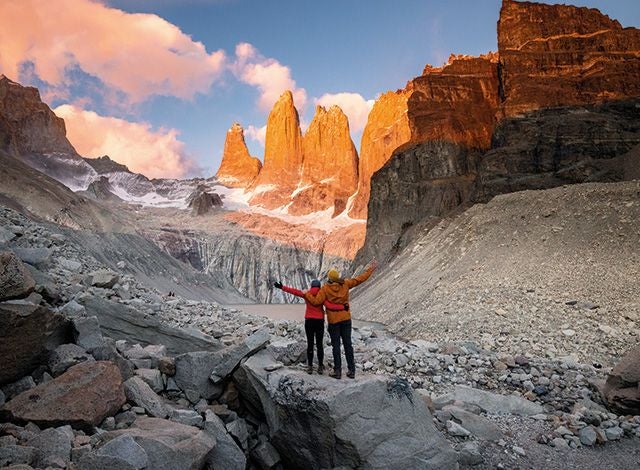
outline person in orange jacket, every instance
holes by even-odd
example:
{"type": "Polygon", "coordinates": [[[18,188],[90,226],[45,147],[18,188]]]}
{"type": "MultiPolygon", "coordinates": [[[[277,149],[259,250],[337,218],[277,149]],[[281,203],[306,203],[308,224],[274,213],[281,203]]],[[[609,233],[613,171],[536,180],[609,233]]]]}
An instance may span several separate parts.
{"type": "Polygon", "coordinates": [[[346,306],[345,310],[337,310],[327,307],[328,329],[331,339],[334,363],[334,371],[328,375],[337,379],[341,379],[341,359],[340,342],[344,344],[345,355],[348,369],[347,377],[355,379],[355,362],[351,338],[352,328],[351,315],[348,307],[349,301],[349,290],[367,280],[377,268],[377,263],[375,259],[364,272],[354,278],[342,279],[339,272],[333,267],[327,274],[328,283],[324,284],[317,294],[306,293],[305,299],[315,304],[320,304],[326,301],[346,306]]]}
{"type": "Polygon", "coordinates": [[[312,375],[313,369],[314,343],[314,338],[317,347],[318,365],[318,374],[323,374],[324,370],[324,354],[323,343],[325,307],[334,311],[343,311],[348,308],[348,305],[340,304],[336,304],[326,300],[315,303],[306,298],[307,294],[312,296],[317,294],[320,290],[321,284],[319,280],[312,280],[310,290],[306,292],[290,287],[284,286],[280,281],[273,283],[275,287],[295,296],[304,298],[306,303],[305,318],[305,331],[307,339],[307,373],[312,375]]]}

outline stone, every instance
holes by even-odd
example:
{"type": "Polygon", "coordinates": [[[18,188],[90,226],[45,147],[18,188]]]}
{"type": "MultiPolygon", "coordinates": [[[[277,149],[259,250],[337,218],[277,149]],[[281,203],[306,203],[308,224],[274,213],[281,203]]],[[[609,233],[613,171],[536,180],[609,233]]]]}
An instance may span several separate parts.
{"type": "Polygon", "coordinates": [[[164,356],[158,359],[158,368],[160,372],[170,377],[174,376],[176,372],[175,359],[171,357],[164,356]]]}
{"type": "Polygon", "coordinates": [[[92,452],[87,452],[82,455],[76,465],[78,470],[138,470],[138,469],[121,458],[104,455],[98,455],[92,452]]]}
{"type": "Polygon", "coordinates": [[[471,435],[471,433],[456,422],[450,420],[446,422],[446,428],[448,433],[453,436],[460,437],[467,437],[471,435]]]}
{"type": "Polygon", "coordinates": [[[156,369],[135,369],[135,375],[139,377],[147,383],[151,388],[154,392],[159,393],[164,390],[164,385],[161,372],[156,369]]]}
{"type": "Polygon", "coordinates": [[[262,167],[261,161],[257,158],[251,157],[247,148],[244,138],[244,131],[241,125],[236,122],[232,126],[227,132],[225,142],[221,163],[216,175],[216,179],[222,184],[229,187],[233,187],[246,188],[253,182],[258,175],[262,167]]]}
{"type": "Polygon", "coordinates": [[[275,360],[286,366],[298,363],[306,356],[306,345],[299,341],[292,339],[283,339],[272,342],[267,346],[267,350],[271,353],[275,360]]]}
{"type": "Polygon", "coordinates": [[[173,379],[179,388],[185,392],[192,403],[197,402],[200,398],[204,398],[208,400],[216,398],[223,392],[224,388],[223,384],[217,385],[210,381],[209,377],[212,371],[220,360],[220,354],[213,352],[202,351],[182,354],[175,358],[176,373],[173,379]]]}
{"type": "Polygon", "coordinates": [[[640,345],[627,352],[616,365],[608,376],[604,385],[600,388],[600,392],[606,404],[612,409],[621,414],[625,414],[636,415],[640,414],[640,345]]]}
{"type": "Polygon", "coordinates": [[[23,264],[19,258],[12,252],[6,251],[0,251],[0,301],[25,297],[35,290],[35,282],[27,268],[23,264]]]}
{"type": "Polygon", "coordinates": [[[611,441],[612,440],[618,440],[622,438],[624,434],[624,430],[618,426],[616,426],[609,428],[605,429],[605,434],[607,439],[611,441]]]}
{"type": "Polygon", "coordinates": [[[0,305],[0,324],[4,326],[0,331],[0,357],[6,358],[11,357],[11,361],[5,362],[0,369],[0,385],[12,382],[30,373],[39,365],[46,362],[49,353],[61,344],[69,343],[71,339],[70,325],[61,314],[54,312],[43,306],[26,304],[13,304],[4,301],[0,305]]]}
{"type": "Polygon", "coordinates": [[[82,265],[83,264],[76,260],[64,258],[58,258],[58,262],[60,266],[68,271],[69,271],[77,273],[81,271],[82,265]]]}
{"type": "Polygon", "coordinates": [[[569,446],[567,442],[564,438],[559,437],[551,440],[551,445],[557,449],[560,450],[565,450],[569,449],[569,446]]]}
{"type": "Polygon", "coordinates": [[[4,404],[6,400],[6,397],[4,393],[0,389],[0,406],[1,408],[4,404]]]}
{"type": "Polygon", "coordinates": [[[96,454],[100,456],[109,456],[123,460],[136,469],[140,470],[144,468],[148,465],[149,461],[146,451],[129,435],[121,435],[107,442],[96,450],[96,454]]]}
{"type": "Polygon", "coordinates": [[[355,380],[329,381],[325,376],[309,375],[303,371],[284,368],[268,373],[263,368],[275,360],[266,349],[250,357],[234,374],[234,380],[247,407],[261,412],[266,418],[269,429],[270,443],[278,450],[284,467],[318,469],[344,466],[352,467],[355,462],[364,467],[379,468],[457,468],[456,454],[434,426],[431,415],[423,401],[414,395],[410,384],[398,378],[366,375],[355,380]]]}
{"type": "Polygon", "coordinates": [[[10,465],[17,465],[21,464],[30,465],[36,458],[37,449],[33,447],[20,446],[16,445],[9,445],[0,447],[0,467],[6,467],[10,465]]]}
{"type": "Polygon", "coordinates": [[[74,318],[72,321],[73,325],[75,342],[86,350],[90,352],[105,345],[104,339],[101,332],[98,317],[92,316],[90,317],[86,317],[74,318]]]}
{"type": "Polygon", "coordinates": [[[270,334],[267,328],[263,328],[246,338],[238,345],[227,348],[218,352],[219,359],[210,374],[210,380],[216,383],[229,376],[238,365],[242,359],[251,355],[263,348],[270,339],[270,334]]]}
{"type": "Polygon", "coordinates": [[[465,442],[459,452],[458,457],[458,462],[462,465],[472,466],[477,465],[484,462],[484,458],[482,456],[480,452],[479,446],[477,442],[465,442]]]}
{"type": "Polygon", "coordinates": [[[579,436],[581,444],[587,446],[592,446],[596,444],[597,440],[597,434],[592,426],[588,426],[581,429],[579,433],[579,436]]]}
{"type": "Polygon", "coordinates": [[[168,416],[168,411],[161,397],[156,394],[147,383],[138,376],[134,376],[124,382],[124,392],[128,400],[143,408],[147,412],[151,415],[158,418],[164,418],[168,416]]]}
{"type": "Polygon", "coordinates": [[[294,105],[293,94],[289,91],[285,91],[279,98],[272,108],[267,121],[264,157],[264,164],[258,175],[248,189],[253,191],[253,195],[249,201],[250,205],[256,205],[271,209],[282,206],[290,201],[290,197],[299,182],[301,166],[303,162],[302,141],[298,112],[294,105]]]}
{"type": "Polygon", "coordinates": [[[280,456],[277,450],[268,442],[262,442],[253,449],[251,453],[252,458],[256,460],[260,466],[261,469],[265,470],[269,470],[273,469],[277,467],[281,460],[280,456]]]}
{"type": "Polygon", "coordinates": [[[161,344],[165,346],[168,353],[175,355],[193,351],[213,351],[221,349],[220,342],[209,336],[194,330],[187,330],[171,327],[130,307],[119,303],[91,296],[79,298],[78,302],[87,309],[88,314],[97,317],[102,331],[105,336],[109,336],[116,340],[126,340],[132,344],[152,345],[161,344]]]}
{"type": "Polygon", "coordinates": [[[17,236],[15,233],[2,227],[0,227],[0,244],[4,244],[9,242],[15,239],[17,236]]]}
{"type": "Polygon", "coordinates": [[[19,248],[17,247],[12,249],[18,257],[25,263],[27,263],[37,268],[46,267],[50,263],[51,257],[51,250],[47,248],[19,248]]]}
{"type": "Polygon", "coordinates": [[[73,436],[71,428],[67,426],[66,428],[49,428],[44,430],[27,441],[27,445],[37,449],[36,457],[34,460],[34,466],[41,467],[46,467],[46,459],[54,456],[60,458],[65,464],[70,461],[73,436]]]}
{"type": "Polygon", "coordinates": [[[81,317],[86,315],[86,310],[83,305],[78,304],[75,300],[71,300],[60,308],[60,312],[64,314],[68,318],[72,319],[77,317],[81,317]]]}
{"type": "Polygon", "coordinates": [[[81,347],[75,344],[71,343],[58,346],[50,355],[48,363],[49,369],[55,378],[65,372],[70,367],[85,361],[94,361],[94,358],[90,355],[81,347]]]}
{"type": "Polygon", "coordinates": [[[244,470],[247,464],[245,455],[227,431],[223,422],[212,410],[206,410],[205,415],[204,430],[210,434],[215,438],[216,445],[207,458],[207,462],[210,467],[217,468],[217,467],[232,470],[244,470]]]}
{"type": "Polygon", "coordinates": [[[475,437],[480,440],[497,441],[504,437],[498,426],[489,420],[481,416],[473,414],[458,407],[452,406],[446,406],[442,409],[451,414],[452,417],[460,423],[463,428],[467,430],[475,437]]]}
{"type": "Polygon", "coordinates": [[[106,433],[101,437],[105,442],[122,436],[130,436],[146,452],[148,459],[147,468],[157,470],[199,469],[204,467],[210,452],[215,448],[216,442],[215,438],[206,431],[167,420],[158,418],[140,417],[136,421],[133,427],[123,430],[117,430],[106,433]]]}
{"type": "Polygon", "coordinates": [[[117,350],[111,339],[104,338],[104,346],[92,348],[91,353],[94,358],[99,361],[110,361],[116,364],[120,371],[123,381],[127,380],[134,375],[134,366],[131,361],[129,361],[120,355],[117,350]]]}
{"type": "Polygon", "coordinates": [[[111,272],[103,270],[98,270],[100,271],[95,271],[89,274],[89,284],[95,287],[110,289],[114,287],[119,281],[120,277],[118,274],[111,272]]]}
{"type": "Polygon", "coordinates": [[[240,444],[243,449],[247,449],[249,434],[246,422],[243,418],[238,418],[226,424],[226,428],[230,435],[232,435],[240,444]]]}
{"type": "Polygon", "coordinates": [[[106,417],[116,414],[126,400],[123,389],[121,376],[116,364],[97,360],[96,362],[84,362],[68,369],[65,373],[49,382],[41,384],[34,388],[19,395],[8,402],[0,412],[0,416],[15,422],[31,422],[45,427],[58,425],[64,423],[80,429],[90,429],[100,424],[106,417]]]}
{"type": "Polygon", "coordinates": [[[18,395],[35,387],[36,384],[32,376],[26,376],[13,383],[5,385],[2,389],[3,395],[7,398],[5,399],[10,399],[18,395]]]}
{"type": "Polygon", "coordinates": [[[201,185],[188,197],[188,206],[191,210],[192,216],[202,216],[211,213],[215,208],[223,206],[223,202],[220,196],[216,193],[211,193],[205,185],[201,185]]]}
{"type": "Polygon", "coordinates": [[[492,414],[513,414],[521,416],[531,416],[543,413],[544,409],[539,405],[525,399],[511,395],[502,395],[461,385],[456,385],[454,392],[438,398],[438,401],[458,400],[469,404],[476,405],[486,412],[492,414]]]}
{"type": "Polygon", "coordinates": [[[192,410],[172,409],[170,415],[170,420],[186,425],[191,426],[202,427],[203,419],[202,415],[196,411],[192,410]]]}

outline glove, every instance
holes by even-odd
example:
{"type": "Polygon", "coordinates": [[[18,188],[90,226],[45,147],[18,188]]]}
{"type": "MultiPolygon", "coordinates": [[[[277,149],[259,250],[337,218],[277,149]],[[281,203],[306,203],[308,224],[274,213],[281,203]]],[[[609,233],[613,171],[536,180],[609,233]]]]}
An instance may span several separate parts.
{"type": "Polygon", "coordinates": [[[282,289],[283,285],[280,281],[277,281],[274,283],[274,287],[278,289],[282,289]]]}
{"type": "Polygon", "coordinates": [[[349,304],[347,303],[346,302],[343,306],[345,311],[348,311],[349,309],[349,304]]]}

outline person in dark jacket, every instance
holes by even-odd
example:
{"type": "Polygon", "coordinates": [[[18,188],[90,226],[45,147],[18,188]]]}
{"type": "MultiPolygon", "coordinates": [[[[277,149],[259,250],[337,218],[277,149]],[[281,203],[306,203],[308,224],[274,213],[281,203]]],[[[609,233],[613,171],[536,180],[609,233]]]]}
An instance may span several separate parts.
{"type": "Polygon", "coordinates": [[[331,338],[334,366],[334,371],[328,375],[337,379],[341,379],[341,355],[340,344],[343,343],[348,368],[347,377],[355,379],[355,364],[353,348],[351,340],[352,328],[351,316],[349,308],[349,290],[367,280],[377,268],[377,263],[375,259],[362,274],[353,278],[345,279],[341,278],[340,274],[336,269],[332,269],[327,273],[328,283],[324,284],[317,294],[308,293],[305,299],[315,304],[319,304],[329,301],[335,304],[344,304],[346,308],[342,311],[337,311],[327,306],[328,330],[331,338]]]}
{"type": "Polygon", "coordinates": [[[323,374],[324,370],[324,354],[323,343],[325,307],[334,311],[344,311],[349,307],[342,304],[336,304],[329,301],[320,302],[316,304],[307,299],[307,294],[315,295],[319,292],[321,285],[319,280],[313,280],[311,284],[311,288],[307,293],[291,287],[285,286],[280,282],[275,282],[273,286],[295,296],[300,297],[305,299],[306,306],[305,315],[305,331],[307,339],[307,373],[312,374],[313,370],[314,344],[314,339],[317,348],[318,364],[318,374],[323,374]]]}

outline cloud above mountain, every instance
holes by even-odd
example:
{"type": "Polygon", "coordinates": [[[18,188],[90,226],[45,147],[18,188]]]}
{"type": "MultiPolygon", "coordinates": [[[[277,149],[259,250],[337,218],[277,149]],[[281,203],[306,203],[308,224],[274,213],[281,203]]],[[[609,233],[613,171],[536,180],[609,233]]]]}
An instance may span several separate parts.
{"type": "Polygon", "coordinates": [[[351,132],[357,133],[363,130],[367,122],[368,116],[374,104],[374,100],[367,100],[361,95],[357,93],[341,92],[343,93],[332,94],[328,93],[321,96],[320,98],[314,99],[315,104],[328,108],[334,105],[339,106],[348,118],[351,132]]]}
{"type": "Polygon", "coordinates": [[[128,166],[131,171],[140,173],[152,178],[166,177],[171,178],[182,178],[198,171],[197,167],[186,153],[184,143],[178,139],[178,131],[174,129],[162,129],[154,131],[149,123],[141,122],[130,122],[119,118],[101,116],[92,111],[87,111],[72,105],[61,105],[53,111],[67,123],[67,136],[78,152],[85,157],[96,157],[107,155],[115,161],[128,166]]]}
{"type": "Polygon", "coordinates": [[[190,99],[197,93],[206,93],[225,68],[225,53],[221,50],[209,53],[203,44],[195,41],[176,26],[154,14],[132,14],[88,0],[22,0],[0,2],[0,42],[2,49],[0,56],[0,70],[11,78],[20,79],[20,70],[26,62],[32,64],[35,75],[52,89],[63,90],[78,79],[78,71],[99,79],[107,88],[122,93],[125,99],[133,103],[139,103],[154,95],[164,95],[190,99]]]}

